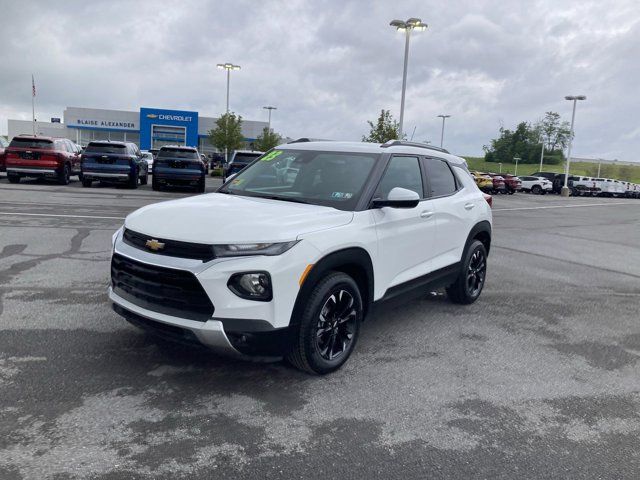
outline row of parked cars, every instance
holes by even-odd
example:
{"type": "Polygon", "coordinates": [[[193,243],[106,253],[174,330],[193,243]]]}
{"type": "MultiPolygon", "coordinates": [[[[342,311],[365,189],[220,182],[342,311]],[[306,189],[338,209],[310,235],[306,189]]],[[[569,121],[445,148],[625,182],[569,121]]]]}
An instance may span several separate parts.
{"type": "MultiPolygon", "coordinates": [[[[512,194],[520,191],[543,195],[547,193],[560,193],[564,183],[565,175],[552,172],[537,172],[527,176],[517,176],[509,174],[486,173],[477,171],[471,171],[473,176],[479,188],[485,192],[495,194],[501,193],[512,194]]],[[[617,197],[640,198],[640,185],[615,179],[597,178],[582,176],[569,176],[567,184],[573,196],[600,196],[617,197]]]]}
{"type": "MultiPolygon", "coordinates": [[[[24,177],[51,179],[62,185],[69,184],[71,176],[77,176],[84,187],[89,188],[95,182],[124,185],[134,188],[148,183],[151,175],[152,190],[161,190],[167,187],[190,187],[199,192],[204,192],[206,176],[209,170],[209,161],[193,147],[168,145],[148,152],[141,151],[135,143],[115,141],[92,141],[84,149],[68,139],[28,135],[21,135],[13,138],[10,144],[0,137],[0,171],[6,171],[8,182],[17,183],[24,177]]],[[[236,173],[262,153],[240,151],[233,152],[231,161],[224,165],[223,177],[236,173]]]]}

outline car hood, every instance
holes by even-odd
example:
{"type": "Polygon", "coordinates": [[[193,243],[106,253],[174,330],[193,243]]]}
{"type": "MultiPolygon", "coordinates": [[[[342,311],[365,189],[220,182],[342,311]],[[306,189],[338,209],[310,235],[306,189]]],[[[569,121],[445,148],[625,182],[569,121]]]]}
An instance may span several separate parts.
{"type": "Polygon", "coordinates": [[[353,218],[353,212],[343,211],[329,207],[225,194],[213,193],[176,200],[163,202],[146,206],[128,215],[125,221],[125,227],[134,231],[158,238],[197,243],[221,244],[228,243],[266,243],[290,241],[303,234],[337,227],[350,223],[353,218]]]}

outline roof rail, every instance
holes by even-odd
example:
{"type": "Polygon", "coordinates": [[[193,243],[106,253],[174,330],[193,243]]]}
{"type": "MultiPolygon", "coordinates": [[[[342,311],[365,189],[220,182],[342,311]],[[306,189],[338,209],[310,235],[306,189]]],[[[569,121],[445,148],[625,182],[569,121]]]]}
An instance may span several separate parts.
{"type": "Polygon", "coordinates": [[[330,140],[320,139],[314,138],[302,137],[288,142],[288,144],[301,143],[319,141],[332,141],[330,140]]]}
{"type": "Polygon", "coordinates": [[[427,144],[420,143],[401,140],[390,140],[385,143],[381,145],[381,148],[387,148],[395,146],[408,146],[427,149],[433,150],[449,154],[450,152],[446,149],[434,146],[427,144]]]}

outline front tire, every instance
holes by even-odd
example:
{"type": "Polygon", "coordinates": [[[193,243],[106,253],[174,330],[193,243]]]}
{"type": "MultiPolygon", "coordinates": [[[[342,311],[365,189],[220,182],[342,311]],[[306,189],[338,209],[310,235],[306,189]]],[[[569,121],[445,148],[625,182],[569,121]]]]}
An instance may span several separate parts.
{"type": "Polygon", "coordinates": [[[531,193],[538,195],[542,193],[542,188],[538,185],[534,185],[531,190],[531,193]]]}
{"type": "Polygon", "coordinates": [[[486,279],[487,259],[487,254],[485,246],[479,240],[474,240],[468,248],[462,262],[462,267],[459,275],[455,282],[446,289],[448,296],[453,303],[462,304],[470,304],[476,301],[482,291],[486,279]]]}
{"type": "Polygon", "coordinates": [[[148,183],[149,174],[148,171],[147,171],[144,176],[145,177],[141,177],[140,182],[141,185],[147,185],[148,183]]]}
{"type": "Polygon", "coordinates": [[[294,367],[309,373],[322,375],[335,371],[346,362],[356,345],[364,312],[362,299],[357,283],[349,276],[340,272],[331,272],[314,287],[306,303],[292,347],[286,358],[294,367]]]}
{"type": "Polygon", "coordinates": [[[92,180],[84,177],[83,175],[82,182],[82,187],[86,188],[90,188],[92,185],[92,180]]]}

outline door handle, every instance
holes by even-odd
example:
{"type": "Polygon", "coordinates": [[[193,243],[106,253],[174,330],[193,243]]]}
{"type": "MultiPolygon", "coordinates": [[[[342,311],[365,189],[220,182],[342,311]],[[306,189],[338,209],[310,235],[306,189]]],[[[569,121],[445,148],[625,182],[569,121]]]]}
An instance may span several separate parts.
{"type": "Polygon", "coordinates": [[[476,205],[472,203],[468,203],[464,205],[464,207],[466,210],[470,210],[474,208],[475,206],[476,205]]]}
{"type": "Polygon", "coordinates": [[[424,211],[420,213],[420,217],[423,218],[429,218],[434,215],[432,214],[435,212],[431,211],[424,211]]]}

